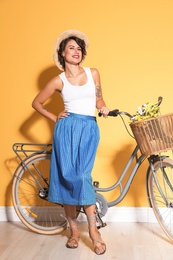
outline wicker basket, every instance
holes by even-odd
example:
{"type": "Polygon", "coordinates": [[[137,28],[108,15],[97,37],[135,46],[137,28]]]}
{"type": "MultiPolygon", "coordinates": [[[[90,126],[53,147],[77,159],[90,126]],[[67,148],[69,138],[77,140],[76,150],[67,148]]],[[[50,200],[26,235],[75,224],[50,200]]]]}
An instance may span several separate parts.
{"type": "Polygon", "coordinates": [[[154,118],[144,120],[131,123],[130,126],[142,154],[147,156],[152,154],[156,154],[162,151],[172,150],[173,148],[173,113],[169,114],[168,114],[154,118]]]}

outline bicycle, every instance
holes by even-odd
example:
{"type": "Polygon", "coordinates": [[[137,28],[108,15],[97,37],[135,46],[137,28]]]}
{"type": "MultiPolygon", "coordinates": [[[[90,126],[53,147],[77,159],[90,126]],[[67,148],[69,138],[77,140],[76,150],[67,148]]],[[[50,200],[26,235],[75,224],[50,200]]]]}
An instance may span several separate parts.
{"type": "MultiPolygon", "coordinates": [[[[129,158],[125,166],[116,183],[109,187],[100,189],[98,181],[94,181],[93,184],[96,194],[96,204],[98,220],[98,228],[103,227],[107,224],[102,222],[102,217],[106,215],[108,208],[116,205],[124,199],[141,164],[147,159],[149,164],[146,174],[146,188],[149,205],[153,210],[157,220],[163,230],[172,242],[173,240],[173,160],[167,155],[162,155],[161,152],[173,149],[173,114],[166,115],[131,123],[130,126],[137,144],[129,158]],[[118,187],[120,191],[118,197],[108,203],[102,193],[114,190],[118,187]],[[123,187],[122,182],[133,162],[135,163],[127,180],[123,187]]],[[[49,172],[51,153],[51,144],[15,143],[12,149],[20,160],[20,163],[15,172],[13,177],[12,190],[12,197],[15,210],[19,218],[23,224],[33,231],[42,234],[57,234],[63,231],[67,226],[67,222],[63,215],[65,215],[62,205],[52,203],[47,200],[49,184],[49,172]]],[[[120,116],[125,124],[122,114],[132,119],[134,117],[126,112],[114,110],[109,112],[109,116],[120,116]]],[[[79,206],[76,215],[84,211],[79,206]]],[[[161,104],[162,100],[160,97],[157,106],[161,104]]]]}

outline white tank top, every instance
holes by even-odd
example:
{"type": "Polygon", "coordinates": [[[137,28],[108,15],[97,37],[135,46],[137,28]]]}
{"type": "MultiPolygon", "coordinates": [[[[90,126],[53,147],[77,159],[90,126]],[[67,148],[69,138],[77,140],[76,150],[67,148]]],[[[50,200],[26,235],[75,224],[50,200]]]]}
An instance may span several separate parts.
{"type": "Polygon", "coordinates": [[[63,99],[65,108],[68,112],[86,115],[95,116],[96,100],[96,88],[91,72],[90,68],[85,68],[86,67],[83,68],[87,76],[87,80],[86,84],[79,86],[72,85],[67,79],[64,72],[59,75],[63,83],[63,88],[61,92],[61,95],[63,99]]]}

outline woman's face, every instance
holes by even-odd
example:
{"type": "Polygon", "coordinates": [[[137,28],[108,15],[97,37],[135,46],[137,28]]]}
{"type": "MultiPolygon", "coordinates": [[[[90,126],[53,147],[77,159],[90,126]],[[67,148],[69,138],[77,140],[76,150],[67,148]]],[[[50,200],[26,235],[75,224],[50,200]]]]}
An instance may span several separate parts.
{"type": "Polygon", "coordinates": [[[70,63],[68,64],[76,65],[80,64],[80,63],[82,59],[82,52],[81,47],[77,44],[75,40],[69,40],[66,45],[65,48],[65,49],[62,54],[63,58],[64,56],[65,63],[70,63]]]}

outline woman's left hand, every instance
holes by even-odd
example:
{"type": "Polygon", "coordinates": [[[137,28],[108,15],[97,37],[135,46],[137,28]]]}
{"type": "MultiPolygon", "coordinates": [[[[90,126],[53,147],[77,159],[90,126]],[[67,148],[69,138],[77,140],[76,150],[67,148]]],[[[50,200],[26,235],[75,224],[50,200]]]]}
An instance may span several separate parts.
{"type": "Polygon", "coordinates": [[[110,110],[110,108],[109,110],[106,106],[102,106],[99,110],[99,111],[105,118],[107,116],[110,110]]]}

